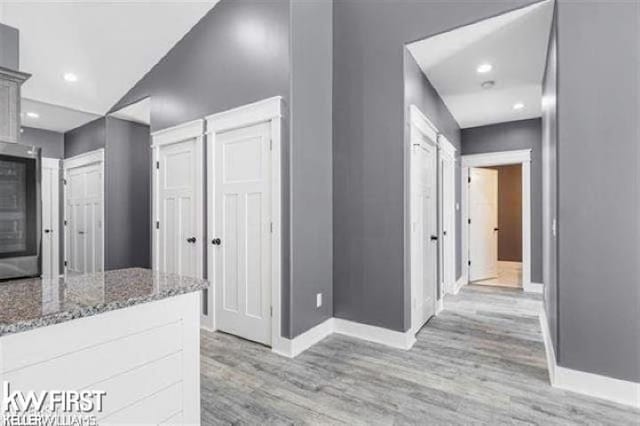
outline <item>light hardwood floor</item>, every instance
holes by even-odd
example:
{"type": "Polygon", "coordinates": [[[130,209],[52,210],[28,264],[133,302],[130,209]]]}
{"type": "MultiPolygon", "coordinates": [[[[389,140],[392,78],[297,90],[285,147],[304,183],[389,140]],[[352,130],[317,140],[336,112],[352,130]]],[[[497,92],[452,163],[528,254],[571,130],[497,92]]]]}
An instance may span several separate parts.
{"type": "Polygon", "coordinates": [[[493,424],[585,424],[640,425],[640,411],[549,387],[544,349],[537,314],[541,308],[540,297],[511,289],[467,285],[457,296],[446,296],[444,311],[419,332],[415,346],[409,352],[338,335],[330,336],[293,360],[272,354],[268,348],[221,333],[202,332],[201,340],[202,424],[493,424]]]}
{"type": "Polygon", "coordinates": [[[477,281],[473,284],[516,288],[522,288],[522,262],[498,261],[498,276],[490,279],[477,281]]]}

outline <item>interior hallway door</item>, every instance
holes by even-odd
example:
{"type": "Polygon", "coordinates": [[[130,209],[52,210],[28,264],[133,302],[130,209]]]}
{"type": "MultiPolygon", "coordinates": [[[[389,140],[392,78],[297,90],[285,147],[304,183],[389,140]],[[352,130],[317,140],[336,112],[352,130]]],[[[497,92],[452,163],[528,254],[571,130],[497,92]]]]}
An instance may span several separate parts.
{"type": "Polygon", "coordinates": [[[95,163],[66,170],[66,183],[65,187],[66,197],[65,209],[66,217],[66,273],[83,274],[99,272],[103,271],[104,265],[103,232],[103,198],[104,194],[103,171],[102,163],[95,163]]]}
{"type": "Polygon", "coordinates": [[[160,146],[156,165],[158,194],[158,215],[156,225],[158,244],[157,271],[168,273],[173,273],[183,276],[200,277],[199,260],[202,256],[202,241],[198,241],[198,207],[199,209],[197,179],[201,179],[198,175],[198,161],[202,161],[197,154],[197,138],[192,138],[184,141],[160,146]]]}
{"type": "Polygon", "coordinates": [[[216,135],[214,142],[214,164],[209,166],[214,168],[214,194],[208,201],[214,212],[211,247],[213,252],[216,295],[216,324],[218,329],[247,339],[269,345],[271,344],[271,166],[270,140],[271,130],[269,123],[261,123],[227,131],[216,135]]]}
{"type": "Polygon", "coordinates": [[[59,273],[59,207],[60,161],[56,159],[42,158],[42,177],[41,182],[42,204],[42,276],[45,278],[53,278],[58,277],[59,273]]]}
{"type": "Polygon", "coordinates": [[[469,270],[469,281],[477,281],[496,277],[498,273],[497,263],[498,259],[498,174],[497,170],[482,168],[470,168],[469,195],[469,216],[470,220],[469,229],[469,257],[470,261],[469,270]]]}
{"type": "Polygon", "coordinates": [[[435,314],[437,283],[438,256],[437,235],[437,149],[424,134],[416,132],[412,139],[412,167],[411,238],[412,292],[413,316],[412,321],[415,332],[435,314]]]}

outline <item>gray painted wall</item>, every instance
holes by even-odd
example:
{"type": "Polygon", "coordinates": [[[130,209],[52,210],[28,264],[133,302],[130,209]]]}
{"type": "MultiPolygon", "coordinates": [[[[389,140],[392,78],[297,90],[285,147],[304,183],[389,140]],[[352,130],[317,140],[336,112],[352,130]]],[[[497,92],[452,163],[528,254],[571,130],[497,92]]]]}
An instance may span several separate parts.
{"type": "Polygon", "coordinates": [[[406,169],[404,142],[404,44],[532,3],[526,0],[503,2],[470,2],[461,7],[459,2],[371,2],[338,0],[334,4],[333,132],[334,190],[334,316],[400,331],[409,329],[409,298],[405,281],[404,197],[406,169]]]}
{"type": "Polygon", "coordinates": [[[542,263],[542,123],[540,118],[515,121],[462,129],[462,155],[512,150],[531,149],[531,281],[539,283],[543,282],[542,263]]]}
{"type": "Polygon", "coordinates": [[[70,158],[80,154],[106,147],[106,117],[101,117],[84,125],[65,133],[64,136],[64,158],[70,158]]]}
{"type": "Polygon", "coordinates": [[[147,96],[152,97],[151,130],[155,131],[276,95],[283,95],[288,103],[289,85],[289,2],[285,0],[267,0],[258,2],[250,0],[222,0],[191,29],[157,65],[152,68],[111,110],[112,112],[147,96]]]}
{"type": "Polygon", "coordinates": [[[640,2],[576,2],[560,0],[558,4],[558,134],[559,232],[558,321],[559,364],[565,367],[632,381],[640,382],[640,199],[640,32],[640,2]]]}
{"type": "Polygon", "coordinates": [[[111,270],[132,267],[151,268],[150,248],[151,230],[150,194],[151,186],[150,176],[151,172],[150,130],[148,126],[107,116],[106,120],[105,181],[105,270],[111,270]]]}
{"type": "Polygon", "coordinates": [[[290,103],[291,243],[290,335],[293,337],[307,330],[333,315],[333,291],[332,268],[333,251],[332,226],[332,13],[332,2],[321,0],[304,1],[294,0],[291,4],[291,99],[290,103]],[[323,307],[316,308],[316,293],[323,293],[323,307]]]}
{"type": "Polygon", "coordinates": [[[14,70],[19,70],[19,32],[17,29],[0,23],[0,67],[8,68],[14,70]]]}
{"type": "Polygon", "coordinates": [[[555,10],[549,41],[543,84],[543,96],[545,100],[543,104],[542,127],[542,155],[543,229],[543,260],[544,306],[550,330],[549,330],[555,353],[558,354],[558,348],[557,329],[558,325],[557,304],[557,239],[553,232],[553,224],[557,217],[557,135],[557,102],[557,24],[555,10]]]}
{"type": "Polygon", "coordinates": [[[22,132],[20,136],[20,144],[31,145],[41,148],[41,153],[42,157],[55,158],[60,159],[64,158],[64,134],[47,130],[39,129],[28,127],[22,127],[22,132]]]}

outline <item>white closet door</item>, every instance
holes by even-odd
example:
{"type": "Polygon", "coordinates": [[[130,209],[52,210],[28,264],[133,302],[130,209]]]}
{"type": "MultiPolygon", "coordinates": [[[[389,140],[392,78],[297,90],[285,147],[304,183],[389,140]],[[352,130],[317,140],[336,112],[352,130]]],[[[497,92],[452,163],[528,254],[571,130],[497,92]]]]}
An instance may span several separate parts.
{"type": "Polygon", "coordinates": [[[437,162],[436,149],[424,135],[413,137],[412,166],[412,203],[411,211],[412,243],[411,248],[412,278],[413,328],[416,332],[429,318],[435,314],[435,308],[437,285],[438,246],[436,240],[431,238],[438,236],[437,223],[437,162]]]}
{"type": "Polygon", "coordinates": [[[208,167],[214,167],[214,198],[209,200],[209,208],[214,209],[214,225],[211,231],[215,274],[216,298],[216,324],[219,329],[267,345],[271,344],[271,201],[270,124],[264,123],[240,128],[217,134],[214,143],[214,164],[208,167]]]}
{"type": "Polygon", "coordinates": [[[67,262],[67,272],[83,274],[103,271],[103,202],[104,188],[102,163],[68,169],[66,173],[66,204],[67,262]]]}
{"type": "Polygon", "coordinates": [[[456,218],[455,201],[455,163],[452,158],[445,156],[442,162],[442,180],[443,184],[442,197],[442,227],[443,231],[442,235],[443,273],[443,278],[446,289],[453,289],[455,282],[455,242],[455,222],[456,218]]]}
{"type": "Polygon", "coordinates": [[[470,282],[497,277],[497,269],[498,237],[497,233],[498,215],[498,174],[497,170],[481,168],[470,168],[469,196],[470,238],[470,259],[471,263],[469,268],[470,282]]]}
{"type": "Polygon", "coordinates": [[[157,269],[162,272],[178,274],[184,276],[200,277],[201,273],[198,269],[201,246],[202,241],[198,241],[198,192],[198,161],[202,161],[197,154],[197,139],[193,138],[182,142],[160,146],[158,153],[158,173],[157,177],[158,193],[158,260],[157,269]]]}
{"type": "Polygon", "coordinates": [[[59,188],[60,181],[59,178],[60,169],[59,160],[54,159],[42,158],[42,177],[41,181],[42,203],[42,276],[45,278],[51,278],[58,277],[59,273],[59,188]]]}

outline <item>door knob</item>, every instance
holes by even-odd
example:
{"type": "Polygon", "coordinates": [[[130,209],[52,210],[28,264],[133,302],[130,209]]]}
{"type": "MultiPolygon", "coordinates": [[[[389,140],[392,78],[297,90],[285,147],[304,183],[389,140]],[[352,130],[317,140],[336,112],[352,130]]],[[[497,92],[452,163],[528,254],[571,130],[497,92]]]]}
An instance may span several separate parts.
{"type": "Polygon", "coordinates": [[[430,240],[433,241],[437,241],[438,239],[438,237],[434,235],[431,235],[430,240]]]}
{"type": "Polygon", "coordinates": [[[499,231],[499,229],[500,228],[496,227],[492,230],[497,231],[499,231]]]}
{"type": "Polygon", "coordinates": [[[447,235],[447,231],[445,229],[443,232],[443,236],[446,236],[447,235]]]}
{"type": "Polygon", "coordinates": [[[220,245],[221,243],[221,239],[219,238],[215,238],[212,240],[212,244],[215,245],[220,245]]]}
{"type": "Polygon", "coordinates": [[[187,242],[190,243],[194,243],[196,242],[196,238],[194,237],[189,237],[191,238],[187,238],[187,242]]]}
{"type": "Polygon", "coordinates": [[[44,233],[49,233],[52,231],[49,229],[44,229],[44,233]]]}

